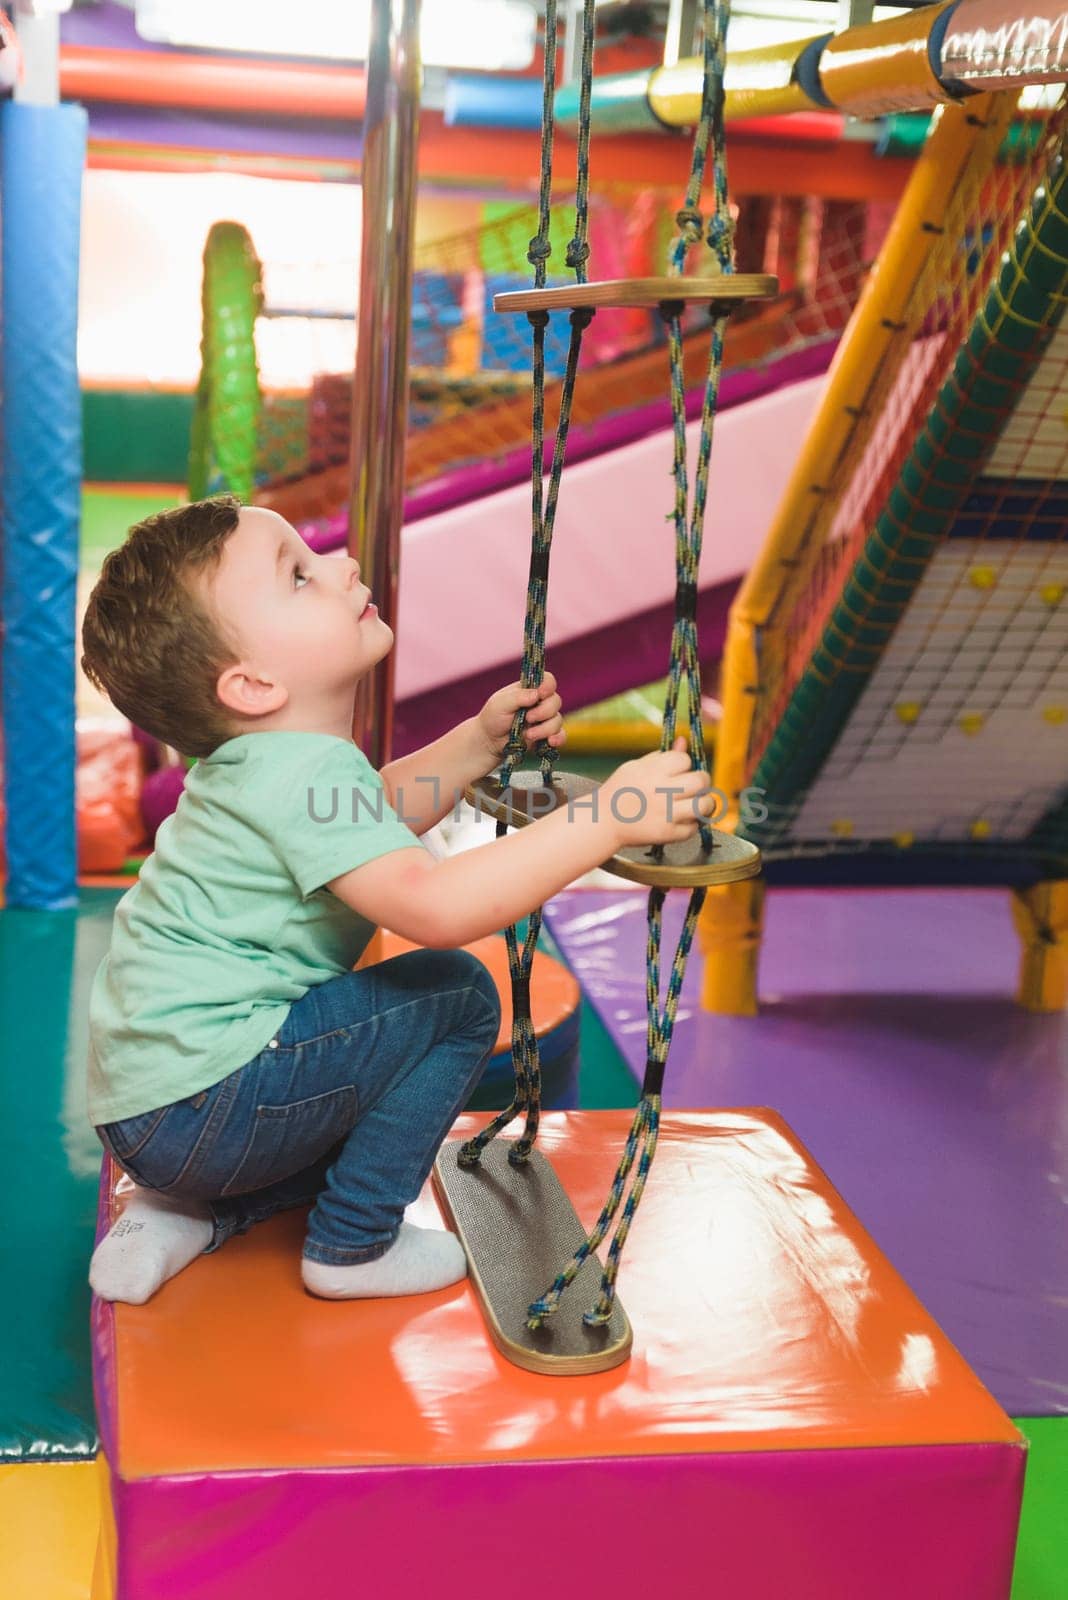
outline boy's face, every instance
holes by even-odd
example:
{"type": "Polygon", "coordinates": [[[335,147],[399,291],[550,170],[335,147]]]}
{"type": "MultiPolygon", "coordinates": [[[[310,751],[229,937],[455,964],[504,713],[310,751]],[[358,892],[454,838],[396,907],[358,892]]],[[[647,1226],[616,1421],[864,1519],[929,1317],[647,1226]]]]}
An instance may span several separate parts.
{"type": "Polygon", "coordinates": [[[392,631],[369,604],[370,591],[360,578],[359,564],[352,558],[315,554],[282,516],[263,508],[242,508],[235,531],[227,539],[219,566],[207,582],[208,602],[243,659],[237,678],[231,668],[220,680],[220,697],[233,709],[256,718],[281,708],[276,702],[280,689],[290,713],[306,711],[314,717],[339,696],[350,694],[357,681],[387,654],[395,640],[392,631]]]}

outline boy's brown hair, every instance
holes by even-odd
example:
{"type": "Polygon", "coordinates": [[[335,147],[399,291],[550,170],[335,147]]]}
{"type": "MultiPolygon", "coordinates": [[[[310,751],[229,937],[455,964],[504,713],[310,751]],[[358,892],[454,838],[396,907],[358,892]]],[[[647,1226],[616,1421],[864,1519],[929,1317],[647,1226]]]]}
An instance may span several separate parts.
{"type": "Polygon", "coordinates": [[[89,600],[82,631],[82,666],[87,676],[131,722],[186,755],[204,757],[235,734],[226,711],[215,695],[219,671],[237,659],[237,653],[193,592],[189,578],[218,565],[226,540],[237,526],[240,501],[228,494],[159,512],[132,526],[123,545],[108,555],[89,600]]]}

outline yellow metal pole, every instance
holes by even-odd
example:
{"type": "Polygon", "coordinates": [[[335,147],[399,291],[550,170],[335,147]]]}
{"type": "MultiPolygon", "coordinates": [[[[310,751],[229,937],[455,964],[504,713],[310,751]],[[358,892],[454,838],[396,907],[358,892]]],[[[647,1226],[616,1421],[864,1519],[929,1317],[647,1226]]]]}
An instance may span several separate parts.
{"type": "MultiPolygon", "coordinates": [[[[1068,74],[1068,36],[1044,0],[1017,15],[1006,5],[992,27],[986,0],[942,0],[899,16],[751,50],[729,52],[726,63],[724,119],[729,122],[821,109],[867,118],[884,113],[926,109],[960,99],[962,82],[975,92],[1063,81],[1068,74]]],[[[689,57],[655,68],[598,77],[593,85],[592,126],[607,134],[693,126],[700,120],[702,61],[689,57]]],[[[566,84],[557,94],[558,126],[574,128],[578,114],[577,87],[566,84]]]]}
{"type": "Polygon", "coordinates": [[[702,1009],[721,1015],[754,1016],[758,1009],[757,972],[762,931],[765,882],[759,878],[709,888],[698,922],[698,942],[703,958],[701,998],[702,1009]]]}
{"type": "MultiPolygon", "coordinates": [[[[868,118],[891,112],[923,110],[958,99],[959,60],[950,72],[943,71],[941,41],[947,13],[953,12],[957,0],[943,0],[896,17],[810,37],[728,54],[724,81],[726,122],[822,109],[868,118]]],[[[686,58],[652,70],[646,79],[637,73],[599,81],[595,86],[594,125],[610,132],[659,124],[669,127],[692,126],[699,120],[703,71],[700,59],[686,58]]],[[[984,71],[991,79],[990,89],[1003,87],[1005,66],[994,51],[972,65],[971,86],[980,91],[984,71]]],[[[1050,81],[1049,64],[1036,58],[1032,61],[1013,61],[1013,87],[1050,81]]],[[[565,90],[559,106],[565,121],[573,116],[573,108],[565,90]]]]}
{"type": "MultiPolygon", "coordinates": [[[[819,35],[807,40],[793,41],[729,54],[724,81],[725,95],[724,120],[732,121],[820,109],[823,103],[808,96],[797,82],[795,70],[797,61],[807,47],[817,42],[819,35]]],[[[647,85],[648,104],[657,119],[669,127],[696,125],[700,118],[703,77],[703,60],[688,58],[652,71],[647,85]]]]}
{"type": "Polygon", "coordinates": [[[1023,949],[1017,998],[1022,1007],[1038,1012],[1062,1011],[1068,1002],[1068,881],[1051,880],[1038,883],[1030,888],[1013,891],[1012,911],[1023,949]]]}

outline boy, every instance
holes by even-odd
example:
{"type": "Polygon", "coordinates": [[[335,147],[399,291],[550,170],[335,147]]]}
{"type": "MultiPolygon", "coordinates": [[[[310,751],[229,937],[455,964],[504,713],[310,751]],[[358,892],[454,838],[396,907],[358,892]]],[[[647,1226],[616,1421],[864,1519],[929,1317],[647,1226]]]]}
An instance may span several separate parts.
{"type": "Polygon", "coordinates": [[[500,1001],[488,971],[461,946],[516,921],[623,845],[688,839],[713,806],[707,779],[679,748],[625,764],[600,791],[598,808],[558,812],[501,839],[439,863],[418,837],[452,810],[465,785],[497,766],[518,711],[524,710],[526,745],[563,743],[561,700],[549,673],[537,690],[509,684],[443,738],[376,773],[350,737],[356,686],[394,644],[353,559],[316,555],[278,514],[221,497],[158,514],[131,529],[125,545],[107,557],[83,626],[84,671],[131,721],[198,762],[137,883],[117,906],[111,947],[95,978],[90,1005],[89,1112],[102,1142],[139,1187],[93,1257],[89,1281],[101,1297],[141,1303],[198,1255],[282,1208],[313,1201],[300,1271],[310,1293],[340,1299],[425,1292],[460,1281],[467,1267],[456,1236],[404,1222],[447,1132],[478,1079],[498,1033],[500,1001]],[[379,922],[424,947],[355,973],[352,969],[379,922]],[[626,787],[630,797],[621,822],[606,801],[626,787]]]}

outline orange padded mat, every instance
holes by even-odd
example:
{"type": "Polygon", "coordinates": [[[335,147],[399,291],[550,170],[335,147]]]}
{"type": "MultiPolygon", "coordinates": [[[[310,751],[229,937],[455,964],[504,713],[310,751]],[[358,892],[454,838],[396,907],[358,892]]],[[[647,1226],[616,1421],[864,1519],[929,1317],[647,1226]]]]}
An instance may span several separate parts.
{"type": "MultiPolygon", "coordinates": [[[[536,1037],[542,1039],[570,1018],[581,1003],[579,982],[563,963],[542,950],[535,950],[531,972],[530,1003],[536,1037]]],[[[512,997],[507,944],[503,935],[494,934],[468,944],[465,949],[480,960],[494,978],[500,995],[502,1016],[493,1053],[510,1049],[512,1038],[512,997]]],[[[376,963],[421,947],[388,930],[381,930],[373,958],[376,963]]],[[[366,963],[362,959],[357,968],[366,963]]]]}
{"type": "MultiPolygon", "coordinates": [[[[467,1284],[432,1295],[346,1304],[318,1301],[303,1292],[299,1275],[302,1214],[274,1218],[178,1275],[145,1307],[117,1306],[108,1332],[118,1450],[112,1465],[125,1479],[226,1469],[552,1460],[741,1451],[980,1442],[1021,1443],[1014,1427],[889,1264],[788,1128],[771,1111],[731,1110],[666,1115],[656,1164],[624,1258],[619,1290],[634,1327],[634,1356],[621,1368],[588,1378],[546,1378],[511,1367],[492,1347],[467,1284]]],[[[630,1119],[618,1112],[548,1114],[540,1140],[586,1224],[592,1222],[605,1196],[630,1119]]],[[[429,1187],[420,1203],[425,1222],[438,1215],[429,1187]]],[[[486,1119],[465,1116],[457,1127],[467,1133],[486,1119]]]]}

